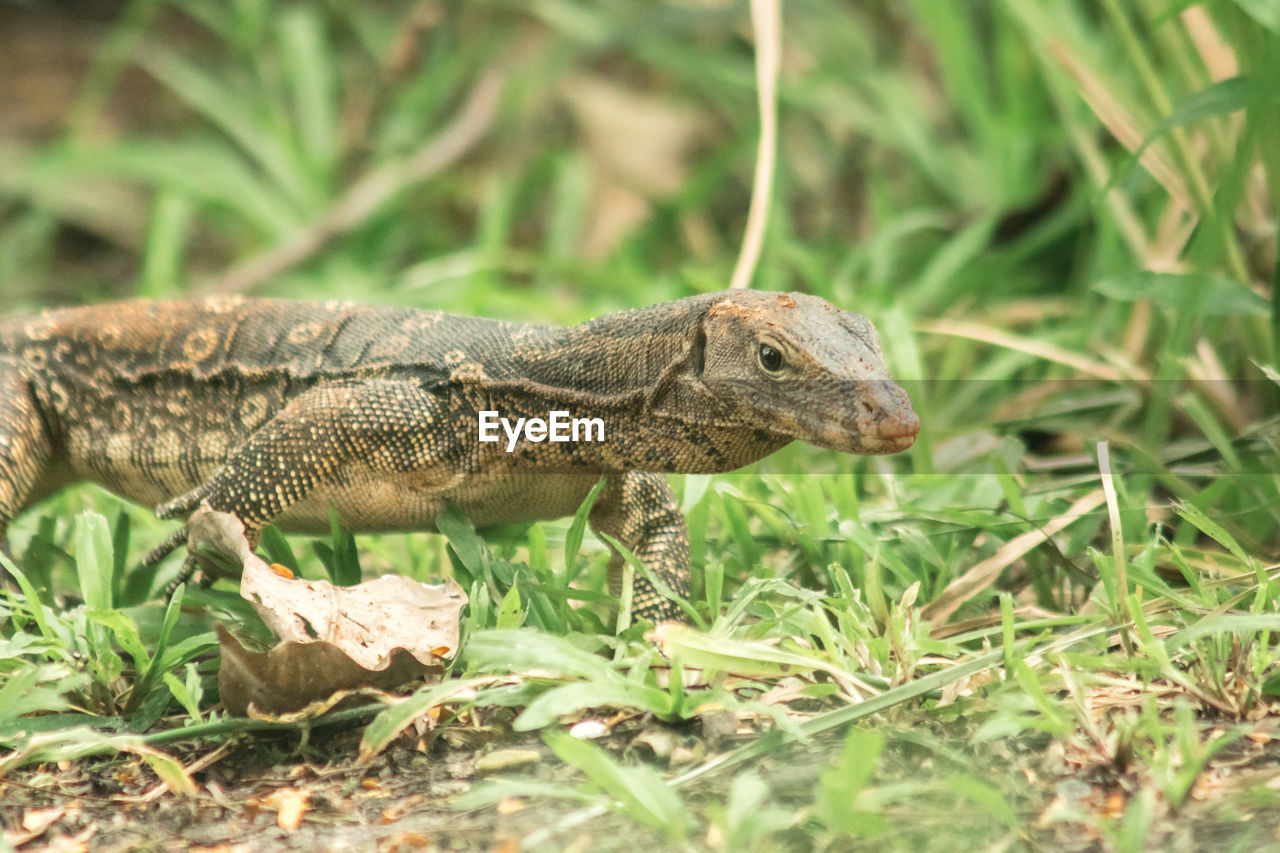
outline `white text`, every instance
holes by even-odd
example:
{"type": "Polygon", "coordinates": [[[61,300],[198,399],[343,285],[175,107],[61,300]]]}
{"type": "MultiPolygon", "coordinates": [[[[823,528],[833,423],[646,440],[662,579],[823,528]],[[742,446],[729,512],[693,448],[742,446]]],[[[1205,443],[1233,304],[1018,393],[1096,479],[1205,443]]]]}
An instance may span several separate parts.
{"type": "Polygon", "coordinates": [[[547,441],[555,442],[604,441],[604,421],[600,418],[573,418],[566,410],[551,410],[546,418],[517,418],[514,425],[506,417],[500,417],[497,411],[485,410],[478,413],[478,437],[480,442],[497,442],[501,440],[499,426],[507,438],[506,452],[512,452],[522,435],[526,440],[536,443],[547,441]]]}

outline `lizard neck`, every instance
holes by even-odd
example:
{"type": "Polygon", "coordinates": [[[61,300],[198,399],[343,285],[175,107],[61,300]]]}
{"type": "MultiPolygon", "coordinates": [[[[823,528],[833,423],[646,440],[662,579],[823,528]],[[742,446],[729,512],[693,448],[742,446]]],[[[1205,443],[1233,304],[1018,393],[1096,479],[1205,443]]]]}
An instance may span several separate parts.
{"type": "Polygon", "coordinates": [[[584,401],[594,400],[602,405],[628,394],[642,395],[652,392],[672,365],[686,354],[697,332],[701,312],[695,298],[642,309],[630,310],[606,316],[567,328],[541,327],[538,334],[516,343],[514,355],[525,376],[533,383],[586,395],[584,401]]]}
{"type": "Polygon", "coordinates": [[[747,427],[733,419],[730,412],[703,387],[697,376],[701,367],[700,325],[715,295],[690,298],[647,308],[621,312],[567,328],[542,328],[516,344],[513,354],[526,378],[522,409],[541,408],[537,416],[544,416],[551,405],[569,411],[571,417],[600,418],[605,422],[605,441],[578,448],[582,461],[617,470],[637,469],[678,473],[709,473],[731,470],[756,461],[784,446],[790,439],[747,427]]]}

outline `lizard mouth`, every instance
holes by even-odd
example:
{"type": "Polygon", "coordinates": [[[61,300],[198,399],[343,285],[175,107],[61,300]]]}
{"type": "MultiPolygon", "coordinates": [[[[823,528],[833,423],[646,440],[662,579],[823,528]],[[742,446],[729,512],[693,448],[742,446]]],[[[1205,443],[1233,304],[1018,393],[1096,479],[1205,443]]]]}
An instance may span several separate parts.
{"type": "Polygon", "coordinates": [[[739,409],[750,406],[750,413],[742,418],[764,432],[791,440],[800,440],[826,449],[865,455],[880,455],[900,452],[912,446],[921,428],[920,422],[905,391],[891,379],[845,380],[805,384],[804,404],[793,400],[779,401],[761,397],[757,388],[744,382],[740,388],[726,383],[712,392],[739,409]],[[723,387],[736,393],[725,394],[723,387]]]}
{"type": "Polygon", "coordinates": [[[854,394],[855,401],[845,417],[826,424],[821,436],[815,443],[833,449],[860,454],[877,455],[900,452],[912,446],[920,430],[920,422],[905,392],[894,383],[884,380],[860,383],[854,394]]]}
{"type": "Polygon", "coordinates": [[[862,432],[845,430],[840,424],[831,424],[814,443],[833,450],[866,455],[881,455],[901,452],[912,446],[919,431],[919,422],[912,411],[912,419],[895,419],[891,424],[883,424],[888,430],[862,432]]]}
{"type": "Polygon", "coordinates": [[[895,399],[892,406],[880,408],[872,413],[872,427],[868,432],[873,443],[883,448],[876,452],[891,453],[905,450],[913,444],[920,430],[920,421],[904,392],[895,386],[895,399]]]}

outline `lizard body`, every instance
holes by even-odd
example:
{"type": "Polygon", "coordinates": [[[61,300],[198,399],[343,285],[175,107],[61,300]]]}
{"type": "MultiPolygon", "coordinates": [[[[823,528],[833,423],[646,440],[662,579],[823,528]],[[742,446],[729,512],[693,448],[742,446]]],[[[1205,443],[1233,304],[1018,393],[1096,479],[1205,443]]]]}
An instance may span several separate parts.
{"type": "MultiPolygon", "coordinates": [[[[184,516],[203,502],[241,517],[252,542],[267,522],[298,532],[326,532],[332,506],[345,526],[356,531],[430,530],[445,500],[456,502],[478,526],[560,517],[574,512],[601,475],[607,482],[589,518],[594,529],[616,537],[677,592],[688,593],[689,536],[663,472],[719,472],[754,462],[795,439],[849,452],[886,454],[909,447],[920,427],[905,393],[889,379],[871,322],[810,295],[735,291],[700,296],[610,315],[572,327],[529,325],[415,309],[220,297],[193,301],[124,303],[58,310],[0,321],[0,540],[14,515],[69,483],[87,479],[136,502],[157,505],[161,517],[184,516]],[[489,410],[507,417],[545,417],[554,409],[603,421],[603,441],[557,442],[479,442],[478,413],[489,410]]],[[[637,577],[636,613],[656,619],[678,617],[678,608],[637,577]]],[[[157,560],[183,540],[181,531],[147,559],[157,560]]],[[[615,553],[610,573],[616,587],[623,562],[615,553]]]]}

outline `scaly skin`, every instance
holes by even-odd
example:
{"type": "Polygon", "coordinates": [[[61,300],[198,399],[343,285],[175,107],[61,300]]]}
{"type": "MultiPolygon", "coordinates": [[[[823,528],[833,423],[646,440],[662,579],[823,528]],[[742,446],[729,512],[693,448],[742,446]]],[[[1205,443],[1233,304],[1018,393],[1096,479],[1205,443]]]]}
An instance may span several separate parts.
{"type": "MultiPolygon", "coordinates": [[[[186,515],[203,502],[242,518],[252,542],[267,522],[297,532],[327,532],[331,506],[345,526],[356,531],[430,530],[444,501],[457,503],[479,527],[572,515],[600,476],[607,480],[589,519],[595,531],[616,537],[680,595],[689,592],[689,543],[684,521],[662,472],[723,472],[756,461],[796,439],[851,453],[889,453],[909,447],[920,427],[906,394],[888,378],[875,330],[868,320],[810,295],[737,291],[704,295],[603,317],[574,327],[536,326],[404,308],[226,298],[171,302],[136,302],[58,310],[0,321],[0,543],[13,516],[70,482],[89,480],[132,500],[155,506],[164,518],[186,515]],[[497,410],[503,418],[544,417],[554,408],[605,421],[602,442],[552,443],[478,442],[478,411],[497,410]]],[[[681,618],[677,607],[637,577],[636,615],[657,620],[681,618]]],[[[155,562],[184,539],[181,531],[147,559],[155,562]]],[[[616,591],[623,561],[615,553],[609,571],[616,591]]]]}

